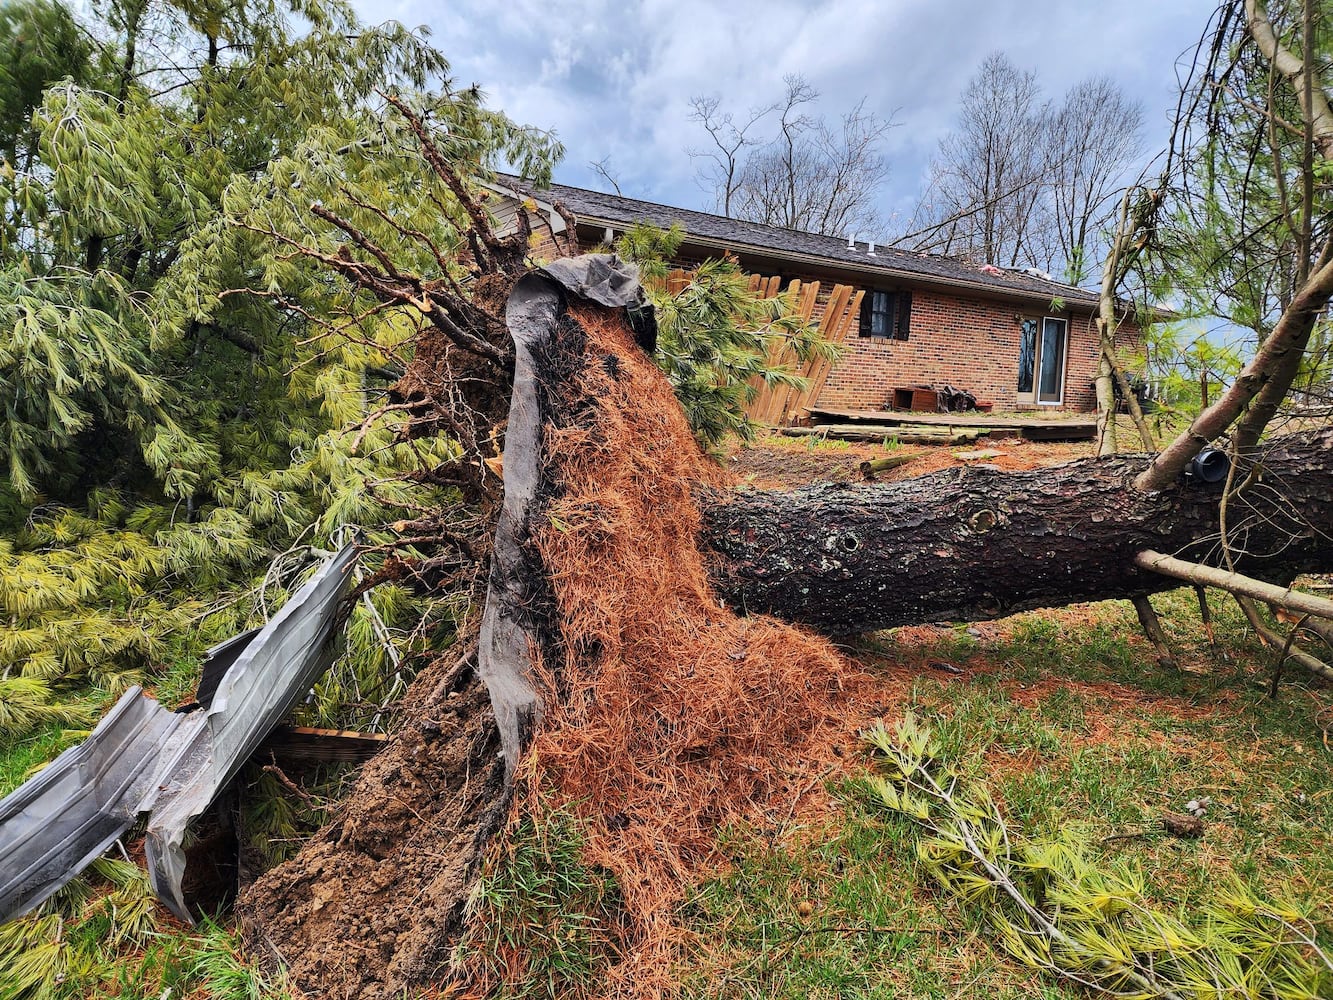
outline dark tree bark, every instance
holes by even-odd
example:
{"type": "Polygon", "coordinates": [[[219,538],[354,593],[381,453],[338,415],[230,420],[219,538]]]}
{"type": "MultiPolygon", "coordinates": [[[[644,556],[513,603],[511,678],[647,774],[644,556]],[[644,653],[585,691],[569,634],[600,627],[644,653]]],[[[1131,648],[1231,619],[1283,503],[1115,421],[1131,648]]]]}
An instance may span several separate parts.
{"type": "MultiPolygon", "coordinates": [[[[995,618],[1028,609],[1135,596],[1178,587],[1181,583],[1134,566],[1134,556],[1148,548],[1207,563],[1220,551],[1217,509],[1222,487],[1183,482],[1163,492],[1144,493],[1133,484],[1148,463],[1147,457],[1083,460],[1055,468],[1009,473],[978,466],[943,471],[895,484],[818,486],[791,492],[744,491],[732,496],[712,494],[703,497],[706,542],[714,556],[713,579],[723,599],[751,611],[765,611],[836,635],[939,620],[965,621],[995,618]]],[[[1243,522],[1229,532],[1237,570],[1283,585],[1302,572],[1327,571],[1333,564],[1333,430],[1280,438],[1263,459],[1261,481],[1245,493],[1243,522]]]]}

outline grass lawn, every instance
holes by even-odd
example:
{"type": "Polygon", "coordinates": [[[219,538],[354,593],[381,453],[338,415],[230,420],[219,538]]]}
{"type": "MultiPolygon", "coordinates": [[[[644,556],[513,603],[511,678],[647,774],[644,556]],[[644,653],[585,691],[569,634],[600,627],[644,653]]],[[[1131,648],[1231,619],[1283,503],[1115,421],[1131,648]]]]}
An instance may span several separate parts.
{"type": "MultiPolygon", "coordinates": [[[[1333,761],[1314,714],[1333,697],[1292,672],[1274,702],[1266,695],[1274,655],[1255,644],[1240,615],[1212,594],[1219,643],[1208,644],[1191,590],[1154,598],[1184,669],[1164,673],[1126,601],[1020,615],[994,624],[902,629],[866,637],[851,653],[884,686],[883,709],[858,720],[862,728],[879,717],[892,722],[909,710],[935,728],[948,757],[986,780],[1014,830],[1041,838],[1073,824],[1086,830],[1105,857],[1127,861],[1141,868],[1152,900],[1163,910],[1187,914],[1236,877],[1262,895],[1293,899],[1315,909],[1323,946],[1333,944],[1333,761]],[[1201,797],[1209,799],[1199,840],[1172,836],[1162,828],[1162,817],[1201,797]]],[[[943,895],[916,858],[916,833],[907,822],[869,807],[853,777],[868,768],[868,756],[850,735],[831,761],[838,775],[774,844],[763,831],[733,832],[729,844],[736,867],[700,890],[683,915],[698,942],[684,978],[693,997],[995,997],[1087,995],[1087,991],[1024,968],[995,947],[980,910],[943,895]]]]}
{"type": "MultiPolygon", "coordinates": [[[[982,907],[957,901],[939,889],[917,857],[915,828],[869,802],[859,781],[871,761],[858,735],[879,720],[892,724],[909,711],[934,728],[946,757],[987,782],[1014,832],[1041,838],[1072,827],[1085,831],[1101,856],[1137,865],[1158,908],[1188,915],[1236,879],[1262,895],[1292,899],[1313,910],[1322,946],[1333,950],[1333,754],[1316,716],[1333,705],[1333,690],[1289,665],[1275,701],[1267,696],[1275,654],[1259,645],[1235,605],[1211,592],[1217,643],[1209,642],[1191,590],[1153,597],[1182,669],[1163,670],[1127,601],[1078,606],[977,624],[918,626],[864,636],[846,652],[867,675],[840,739],[814,751],[802,778],[803,793],[790,812],[722,835],[727,865],[692,894],[677,915],[687,937],[677,975],[685,996],[827,998],[1074,997],[1089,993],[1022,966],[998,947],[982,907]],[[1207,798],[1201,838],[1174,837],[1162,827],[1163,816],[1207,798]]],[[[164,920],[143,945],[94,944],[80,953],[95,957],[95,976],[7,993],[0,973],[0,997],[130,997],[172,986],[193,997],[261,995],[251,972],[232,958],[229,938],[211,931],[199,938],[164,920]]],[[[883,446],[767,439],[727,457],[742,478],[760,486],[791,485],[814,478],[855,479],[860,461],[894,451],[883,446]]],[[[0,751],[0,793],[69,744],[71,735],[52,725],[0,751]]],[[[1088,446],[1000,442],[997,463],[1029,468],[1078,457],[1088,446]]],[[[958,462],[951,449],[922,449],[920,459],[884,477],[897,479],[958,462]]],[[[106,919],[90,916],[71,928],[90,936],[106,919]]],[[[550,978],[518,993],[548,996],[550,978]]],[[[600,958],[591,955],[567,961],[592,970],[600,958]]]]}

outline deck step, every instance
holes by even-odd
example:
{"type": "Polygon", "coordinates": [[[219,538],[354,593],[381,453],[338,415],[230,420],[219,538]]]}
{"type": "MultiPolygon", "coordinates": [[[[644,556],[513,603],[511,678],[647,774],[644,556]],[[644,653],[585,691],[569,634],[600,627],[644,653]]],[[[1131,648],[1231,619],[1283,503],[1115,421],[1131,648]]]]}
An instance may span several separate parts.
{"type": "Polygon", "coordinates": [[[870,432],[870,436],[852,439],[871,440],[876,436],[899,436],[903,433],[924,434],[932,432],[953,433],[966,433],[986,429],[993,440],[1008,435],[1035,441],[1067,441],[1094,440],[1096,433],[1095,416],[1084,414],[1061,416],[1025,417],[1020,414],[995,415],[975,412],[933,413],[856,410],[813,409],[809,412],[815,427],[860,428],[870,432]]]}

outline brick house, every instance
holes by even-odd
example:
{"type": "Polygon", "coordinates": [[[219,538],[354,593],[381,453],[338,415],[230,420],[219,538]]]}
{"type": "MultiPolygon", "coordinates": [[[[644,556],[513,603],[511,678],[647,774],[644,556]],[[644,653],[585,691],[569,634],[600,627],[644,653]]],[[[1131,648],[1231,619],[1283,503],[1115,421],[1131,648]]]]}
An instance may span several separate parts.
{"type": "MultiPolygon", "coordinates": [[[[760,224],[555,184],[548,191],[532,192],[540,218],[534,219],[534,239],[546,238],[548,254],[554,252],[551,233],[564,233],[567,226],[551,205],[556,201],[575,219],[580,250],[608,243],[629,226],[644,222],[665,228],[678,222],[687,233],[675,263],[686,268],[713,256],[732,255],[750,273],[822,282],[825,290],[840,282],[864,290],[858,326],[847,340],[845,354],[831,371],[814,405],[822,409],[877,410],[885,407],[897,386],[949,385],[992,403],[996,412],[1038,408],[1085,412],[1095,410],[1094,378],[1097,365],[1097,294],[1026,271],[980,266],[956,258],[899,250],[760,224]]],[[[495,190],[502,195],[493,207],[501,221],[516,210],[517,178],[502,177],[495,190]]],[[[1135,352],[1141,343],[1141,332],[1128,321],[1117,331],[1117,347],[1135,352]]],[[[821,317],[822,300],[813,315],[821,317]]]]}

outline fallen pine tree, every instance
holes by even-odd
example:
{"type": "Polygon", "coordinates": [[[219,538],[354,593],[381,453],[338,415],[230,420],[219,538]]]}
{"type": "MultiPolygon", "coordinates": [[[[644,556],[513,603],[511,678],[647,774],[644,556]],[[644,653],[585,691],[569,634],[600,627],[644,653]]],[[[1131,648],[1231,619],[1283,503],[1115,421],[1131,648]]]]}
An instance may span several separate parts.
{"type": "MultiPolygon", "coordinates": [[[[652,996],[668,989],[681,935],[673,916],[688,887],[719,864],[716,831],[730,823],[783,812],[810,776],[808,746],[839,726],[859,675],[814,629],[833,634],[939,619],[967,620],[1091,599],[1131,598],[1151,635],[1157,623],[1145,595],[1182,582],[1226,584],[1284,652],[1318,673],[1326,666],[1259,620],[1252,594],[1281,603],[1298,572],[1332,569],[1330,431],[1264,439],[1270,420],[1290,392],[1333,291],[1333,245],[1307,168],[1297,271],[1276,284],[1290,291],[1265,319],[1254,358],[1187,429],[1152,458],[1113,458],[1012,475],[973,467],[900,484],[740,493],[702,452],[665,378],[651,360],[652,333],[631,277],[606,259],[529,274],[527,213],[516,214],[514,232],[497,233],[475,180],[442,148],[420,115],[389,99],[449,196],[444,240],[365,205],[311,206],[319,228],[278,228],[261,215],[248,224],[282,249],[341,277],[366,313],[392,309],[422,325],[393,405],[407,417],[406,437],[442,436],[458,444],[458,459],[418,471],[419,480],[456,492],[456,503],[401,526],[406,554],[383,574],[423,589],[468,596],[471,608],[452,647],[419,675],[401,706],[403,725],[388,749],[368,765],[335,819],[295,857],[252,884],[238,904],[254,948],[289,967],[295,984],[310,995],[386,997],[454,982],[484,988],[522,976],[527,957],[512,948],[498,966],[454,959],[491,916],[466,904],[487,860],[500,858],[523,816],[569,815],[582,827],[584,861],[615,876],[618,906],[604,929],[598,993],[652,996]],[[1232,465],[1224,482],[1209,485],[1184,478],[1192,458],[1226,437],[1232,465]],[[407,247],[434,277],[403,264],[407,247]]],[[[1280,86],[1322,159],[1333,140],[1333,118],[1305,92],[1309,68],[1275,31],[1259,3],[1220,18],[1213,57],[1254,43],[1267,98],[1280,86]]],[[[1333,617],[1333,608],[1301,602],[1300,621],[1333,617]]],[[[1273,158],[1316,163],[1305,153],[1273,158]]]]}
{"type": "MultiPolygon", "coordinates": [[[[1138,553],[1159,549],[1198,563],[1222,562],[1219,503],[1224,487],[1184,477],[1169,489],[1143,492],[1133,484],[1150,462],[1148,456],[1091,458],[1052,468],[1013,473],[975,465],[937,472],[893,484],[830,484],[792,491],[702,492],[705,542],[712,554],[712,578],[721,596],[736,607],[767,612],[835,635],[941,620],[972,621],[1082,601],[1130,598],[1181,586],[1182,581],[1136,564],[1138,553]]],[[[1231,503],[1228,535],[1236,570],[1286,585],[1302,572],[1327,572],[1333,559],[1333,428],[1277,438],[1265,447],[1252,487],[1231,503]]]]}
{"type": "MultiPolygon", "coordinates": [[[[480,632],[418,678],[406,701],[409,721],[388,749],[369,765],[337,819],[294,858],[249,887],[240,906],[254,946],[288,966],[297,985],[315,995],[389,996],[458,976],[492,986],[497,972],[451,962],[468,926],[466,901],[493,843],[519,816],[571,811],[583,827],[588,861],[614,873],[624,911],[607,949],[605,992],[643,995],[665,988],[679,939],[671,915],[689,886],[715,868],[717,829],[776,807],[801,783],[804,746],[825,736],[857,689],[857,671],[811,631],[741,612],[766,611],[836,634],[944,618],[968,620],[1082,600],[1140,596],[1178,583],[1135,563],[1140,551],[1164,549],[1199,561],[1219,553],[1218,488],[1185,483],[1149,492],[1134,485],[1148,458],[1097,459],[1034,472],[948,471],[900,484],[820,488],[792,493],[736,492],[702,451],[647,350],[652,338],[632,276],[613,259],[593,256],[522,278],[509,301],[517,349],[503,465],[505,485],[480,632]]],[[[1283,439],[1267,451],[1241,503],[1233,497],[1228,540],[1236,568],[1286,584],[1297,572],[1333,566],[1330,518],[1333,431],[1283,439]]]]}

